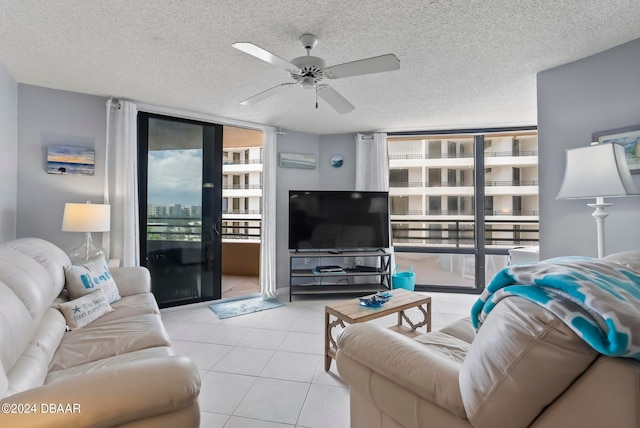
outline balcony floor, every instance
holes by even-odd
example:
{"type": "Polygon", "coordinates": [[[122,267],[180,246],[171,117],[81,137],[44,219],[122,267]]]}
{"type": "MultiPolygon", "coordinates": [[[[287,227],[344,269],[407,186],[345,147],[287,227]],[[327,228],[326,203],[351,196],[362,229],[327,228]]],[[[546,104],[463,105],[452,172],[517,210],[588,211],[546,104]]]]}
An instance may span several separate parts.
{"type": "Polygon", "coordinates": [[[241,296],[260,293],[259,277],[255,276],[224,275],[223,275],[221,280],[222,298],[236,297],[241,296]]]}

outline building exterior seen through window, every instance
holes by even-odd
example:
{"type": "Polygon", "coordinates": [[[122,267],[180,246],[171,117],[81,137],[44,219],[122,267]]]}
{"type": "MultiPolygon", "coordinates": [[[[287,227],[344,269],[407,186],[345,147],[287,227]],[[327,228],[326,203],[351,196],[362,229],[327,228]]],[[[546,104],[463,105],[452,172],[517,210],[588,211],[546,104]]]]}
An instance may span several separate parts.
{"type": "MultiPolygon", "coordinates": [[[[389,180],[392,230],[394,246],[403,248],[396,256],[402,265],[415,267],[418,283],[438,285],[472,287],[475,282],[473,274],[476,225],[474,197],[478,194],[475,181],[474,135],[434,135],[411,137],[391,137],[388,141],[390,171],[389,180]]],[[[487,250],[485,276],[488,281],[506,262],[508,249],[521,246],[538,246],[538,140],[536,130],[516,133],[485,134],[483,156],[484,168],[484,213],[484,245],[487,250]]]]}
{"type": "MultiPolygon", "coordinates": [[[[223,242],[237,240],[260,242],[263,156],[261,132],[225,126],[223,143],[222,212],[221,230],[223,242]]],[[[147,208],[148,222],[147,227],[149,240],[196,241],[201,240],[202,210],[200,202],[184,203],[169,201],[161,202],[149,201],[147,208]]],[[[156,152],[150,155],[162,158],[173,156],[179,151],[181,155],[188,155],[195,158],[202,158],[201,150],[197,153],[186,153],[190,150],[172,149],[170,154],[163,154],[156,152]]],[[[160,175],[153,177],[153,182],[162,183],[166,176],[160,175]]],[[[191,176],[190,181],[195,180],[191,176]]]]}

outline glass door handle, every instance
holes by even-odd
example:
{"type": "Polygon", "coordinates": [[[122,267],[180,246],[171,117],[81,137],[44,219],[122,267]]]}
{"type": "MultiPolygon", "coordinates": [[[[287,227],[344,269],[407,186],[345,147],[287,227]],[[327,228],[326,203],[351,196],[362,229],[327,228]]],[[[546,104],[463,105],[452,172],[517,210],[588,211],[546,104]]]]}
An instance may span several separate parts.
{"type": "Polygon", "coordinates": [[[219,237],[221,234],[220,228],[219,225],[221,222],[221,217],[219,217],[213,224],[212,228],[219,237]]]}

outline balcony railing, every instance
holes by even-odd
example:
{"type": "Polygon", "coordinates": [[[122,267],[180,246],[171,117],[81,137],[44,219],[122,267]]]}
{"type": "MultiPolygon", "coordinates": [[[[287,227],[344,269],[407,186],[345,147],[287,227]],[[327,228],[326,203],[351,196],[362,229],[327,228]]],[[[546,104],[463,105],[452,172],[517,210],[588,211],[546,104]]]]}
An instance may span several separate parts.
{"type": "Polygon", "coordinates": [[[414,182],[416,181],[411,181],[413,182],[390,182],[389,185],[391,187],[403,188],[412,187],[422,187],[423,183],[420,181],[414,182]]]}
{"type": "MultiPolygon", "coordinates": [[[[402,244],[408,244],[412,246],[425,246],[434,245],[448,247],[475,246],[474,222],[465,220],[408,220],[404,221],[392,220],[391,225],[394,246],[402,246],[402,244]]],[[[539,240],[539,230],[537,221],[495,221],[486,221],[485,243],[489,246],[511,247],[521,245],[537,245],[539,240]]]]}
{"type": "MultiPolygon", "coordinates": [[[[470,216],[474,215],[474,210],[428,210],[423,213],[422,210],[392,210],[391,215],[394,216],[413,215],[440,216],[444,215],[455,216],[459,216],[463,215],[470,216]]],[[[485,210],[485,216],[535,216],[539,215],[539,210],[485,210]]]]}
{"type": "Polygon", "coordinates": [[[456,159],[469,158],[473,158],[473,153],[428,153],[425,155],[425,159],[456,159]]]}
{"type": "Polygon", "coordinates": [[[501,151],[495,152],[489,151],[485,151],[484,154],[485,157],[513,157],[534,156],[538,156],[538,150],[531,150],[527,151],[525,150],[521,150],[516,152],[510,151],[501,151]]]}
{"type": "Polygon", "coordinates": [[[260,164],[264,163],[262,159],[224,159],[223,162],[224,165],[234,165],[253,164],[260,164]]]}
{"type": "MultiPolygon", "coordinates": [[[[202,229],[201,219],[185,217],[163,217],[157,216],[148,218],[147,235],[147,240],[166,241],[201,241],[202,229]]],[[[256,240],[260,240],[261,230],[261,219],[226,218],[221,220],[221,234],[223,239],[256,240]],[[234,222],[240,223],[242,224],[234,224],[234,222]],[[243,223],[251,223],[247,225],[243,223]]]]}
{"type": "Polygon", "coordinates": [[[419,160],[423,158],[423,155],[420,153],[390,153],[388,156],[390,161],[391,160],[419,160]]]}
{"type": "Polygon", "coordinates": [[[222,188],[225,190],[233,189],[234,190],[238,190],[257,189],[261,189],[263,185],[259,184],[223,184],[222,188]]]}
{"type": "MultiPolygon", "coordinates": [[[[227,209],[222,211],[223,214],[261,214],[261,210],[260,209],[256,210],[246,209],[227,209]]],[[[242,219],[242,221],[246,221],[246,219],[242,219]]]]}
{"type": "MultiPolygon", "coordinates": [[[[425,187],[431,188],[440,187],[473,187],[473,182],[469,183],[461,182],[443,182],[439,181],[433,182],[425,182],[423,187],[423,183],[414,181],[408,182],[402,182],[396,181],[388,183],[392,188],[425,187]]],[[[538,186],[538,180],[493,180],[484,182],[486,187],[510,187],[533,186],[538,186]]]]}
{"type": "MultiPolygon", "coordinates": [[[[437,152],[424,154],[420,153],[405,153],[397,152],[388,154],[389,160],[409,160],[430,159],[443,159],[466,158],[473,158],[473,153],[441,153],[437,152]]],[[[487,151],[483,152],[485,157],[512,157],[535,156],[539,155],[537,150],[521,150],[519,151],[496,151],[498,152],[487,151]]]]}
{"type": "Polygon", "coordinates": [[[538,180],[503,180],[501,181],[485,181],[485,186],[490,187],[494,187],[505,186],[509,187],[530,186],[538,186],[538,180]]]}

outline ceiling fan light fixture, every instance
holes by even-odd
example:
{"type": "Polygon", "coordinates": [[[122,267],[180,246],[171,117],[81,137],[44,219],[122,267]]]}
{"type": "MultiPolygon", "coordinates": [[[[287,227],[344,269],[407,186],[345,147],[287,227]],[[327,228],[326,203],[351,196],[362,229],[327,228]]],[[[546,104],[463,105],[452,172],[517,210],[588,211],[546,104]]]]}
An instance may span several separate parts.
{"type": "Polygon", "coordinates": [[[317,81],[314,77],[308,76],[307,76],[300,79],[300,85],[305,89],[312,89],[316,88],[316,85],[317,81]]]}

